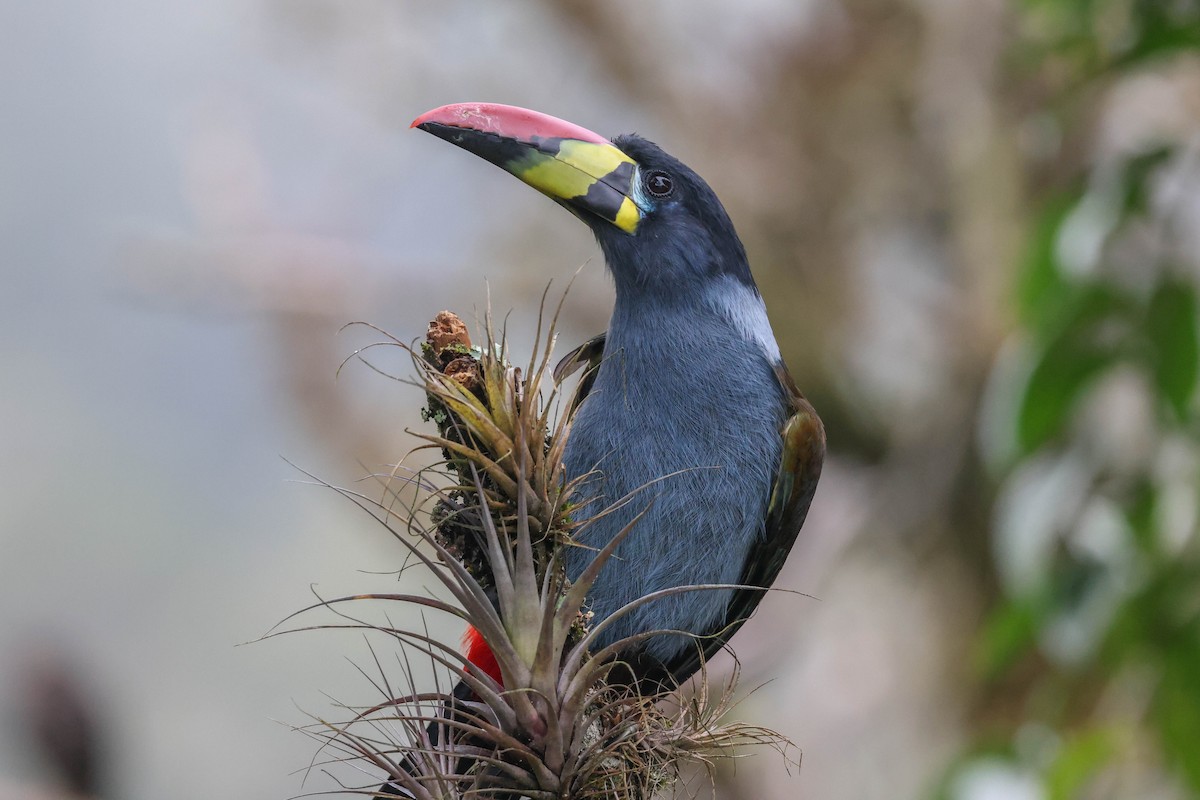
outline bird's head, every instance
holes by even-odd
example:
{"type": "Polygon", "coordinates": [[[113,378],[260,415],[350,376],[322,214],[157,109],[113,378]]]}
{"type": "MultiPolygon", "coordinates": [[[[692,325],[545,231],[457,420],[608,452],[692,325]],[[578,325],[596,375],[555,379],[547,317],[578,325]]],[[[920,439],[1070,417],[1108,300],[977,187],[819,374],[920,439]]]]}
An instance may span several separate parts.
{"type": "Polygon", "coordinates": [[[753,288],[744,250],[730,219],[714,192],[700,176],[650,141],[631,134],[609,140],[584,128],[547,115],[517,107],[494,104],[467,103],[444,106],[421,115],[412,124],[494,163],[563,205],[592,229],[603,251],[620,293],[624,289],[664,288],[674,294],[702,291],[714,278],[731,277],[753,288]]]}

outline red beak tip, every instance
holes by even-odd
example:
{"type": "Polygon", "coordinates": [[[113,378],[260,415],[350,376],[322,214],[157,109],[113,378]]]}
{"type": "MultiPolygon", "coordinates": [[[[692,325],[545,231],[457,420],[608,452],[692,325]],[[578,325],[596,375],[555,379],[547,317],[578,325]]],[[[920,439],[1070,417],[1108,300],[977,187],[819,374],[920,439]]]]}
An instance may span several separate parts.
{"type": "Polygon", "coordinates": [[[494,134],[525,141],[538,137],[542,138],[557,137],[607,144],[608,140],[593,132],[563,120],[523,108],[498,104],[482,103],[459,103],[435,108],[417,117],[409,126],[419,128],[428,122],[494,134]]]}
{"type": "Polygon", "coordinates": [[[418,128],[429,121],[430,117],[434,115],[434,114],[441,109],[433,109],[435,110],[428,111],[420,115],[413,120],[410,125],[410,128],[418,128]]]}

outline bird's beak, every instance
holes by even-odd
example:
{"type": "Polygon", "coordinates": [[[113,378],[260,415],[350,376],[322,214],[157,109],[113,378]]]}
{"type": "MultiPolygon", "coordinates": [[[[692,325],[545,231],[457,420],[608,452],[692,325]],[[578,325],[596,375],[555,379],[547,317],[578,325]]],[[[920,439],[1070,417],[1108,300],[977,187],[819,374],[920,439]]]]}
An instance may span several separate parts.
{"type": "Polygon", "coordinates": [[[411,125],[465,149],[499,166],[563,205],[586,221],[589,215],[603,219],[627,233],[635,233],[644,212],[634,198],[635,161],[602,136],[558,118],[514,106],[480,103],[465,103],[444,106],[422,114],[411,125]]]}

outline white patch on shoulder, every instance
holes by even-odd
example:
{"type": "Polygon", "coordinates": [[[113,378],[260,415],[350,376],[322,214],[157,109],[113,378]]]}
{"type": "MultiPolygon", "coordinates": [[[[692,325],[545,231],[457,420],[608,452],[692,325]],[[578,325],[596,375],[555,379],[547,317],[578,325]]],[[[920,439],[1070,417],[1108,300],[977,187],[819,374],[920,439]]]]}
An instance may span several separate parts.
{"type": "Polygon", "coordinates": [[[762,299],[754,290],[732,277],[722,277],[720,281],[706,293],[706,298],[716,311],[732,323],[737,330],[748,340],[759,344],[771,365],[781,362],[781,354],[773,333],[762,299]]]}

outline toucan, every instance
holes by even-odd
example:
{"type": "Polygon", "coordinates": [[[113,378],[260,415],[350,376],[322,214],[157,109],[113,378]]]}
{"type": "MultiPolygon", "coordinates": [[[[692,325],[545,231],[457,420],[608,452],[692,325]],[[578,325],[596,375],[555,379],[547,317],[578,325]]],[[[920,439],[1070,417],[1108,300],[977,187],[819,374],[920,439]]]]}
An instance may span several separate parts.
{"type": "MultiPolygon", "coordinates": [[[[580,519],[609,510],[580,531],[580,547],[569,548],[565,561],[569,579],[579,575],[602,546],[641,515],[595,583],[587,601],[596,622],[646,594],[682,585],[715,584],[743,587],[669,593],[613,621],[596,644],[599,648],[645,631],[671,631],[642,640],[620,659],[642,687],[674,687],[687,680],[748,619],[780,571],[803,523],[818,482],[825,451],[824,427],[785,367],[743,246],[723,205],[702,177],[652,142],[634,134],[609,139],[561,119],[512,105],[465,103],[442,106],[419,116],[411,125],[461,147],[502,168],[569,210],[593,231],[616,289],[609,329],[572,351],[555,370],[558,379],[578,368],[586,369],[564,459],[566,481],[582,478],[580,519]]],[[[466,657],[486,672],[495,665],[481,638],[467,634],[466,657]]]]}

